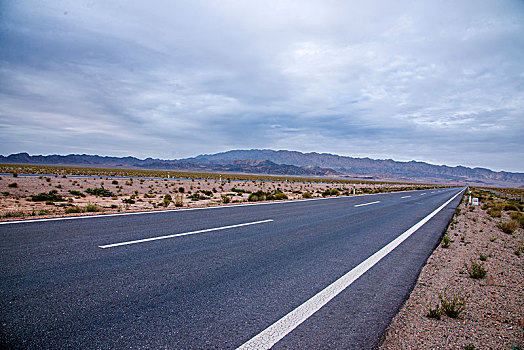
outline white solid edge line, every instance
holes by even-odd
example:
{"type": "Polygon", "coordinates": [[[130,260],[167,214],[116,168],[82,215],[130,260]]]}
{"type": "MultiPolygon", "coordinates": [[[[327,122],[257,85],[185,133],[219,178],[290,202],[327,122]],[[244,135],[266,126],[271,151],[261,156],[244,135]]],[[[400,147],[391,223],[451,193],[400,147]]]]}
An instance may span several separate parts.
{"type": "Polygon", "coordinates": [[[123,242],[104,245],[98,246],[102,249],[134,244],[152,241],[172,238],[191,235],[201,233],[222,230],[252,225],[270,222],[275,221],[272,219],[265,220],[245,223],[226,226],[215,228],[206,229],[188,232],[176,234],[161,236],[154,237],[143,239],[123,242]]]}
{"type": "Polygon", "coordinates": [[[379,203],[382,201],[375,201],[373,202],[366,203],[355,205],[354,206],[354,207],[358,207],[370,205],[379,203]]]}
{"type": "Polygon", "coordinates": [[[413,197],[411,196],[405,196],[401,197],[401,199],[413,197]]]}
{"type": "Polygon", "coordinates": [[[237,350],[254,349],[269,349],[275,344],[288,334],[340,293],[387,255],[409,237],[423,225],[438,213],[461,193],[465,190],[463,189],[450,199],[388,244],[321,291],[299,306],[239,347],[237,350]]]}
{"type": "Polygon", "coordinates": [[[121,216],[150,214],[167,213],[198,210],[205,210],[220,209],[242,207],[248,206],[267,205],[291,203],[321,200],[329,200],[345,198],[350,198],[381,195],[392,195],[404,192],[412,192],[425,191],[423,190],[410,190],[408,191],[403,191],[384,193],[363,194],[357,195],[333,197],[290,200],[285,201],[257,203],[239,204],[205,207],[201,207],[177,209],[160,210],[150,211],[144,211],[124,213],[103,214],[97,215],[78,216],[64,217],[49,218],[35,219],[31,219],[11,221],[1,221],[0,225],[27,223],[53,221],[85,219],[91,219],[111,217],[121,216]]]}

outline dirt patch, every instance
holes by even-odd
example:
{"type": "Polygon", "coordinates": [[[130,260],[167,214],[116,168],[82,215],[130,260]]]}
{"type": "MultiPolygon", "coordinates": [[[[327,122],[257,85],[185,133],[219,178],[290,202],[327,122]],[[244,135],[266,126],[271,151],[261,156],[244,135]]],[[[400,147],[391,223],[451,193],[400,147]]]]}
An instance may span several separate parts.
{"type": "MultiPolygon", "coordinates": [[[[469,206],[467,200],[463,200],[458,209],[446,234],[450,240],[448,248],[444,248],[442,243],[429,258],[419,277],[414,290],[390,325],[380,349],[468,349],[510,349],[524,349],[524,232],[522,228],[516,229],[512,234],[504,233],[496,224],[509,221],[511,212],[502,210],[499,217],[493,217],[487,213],[489,207],[469,206]],[[465,308],[458,318],[453,318],[443,314],[440,319],[428,317],[428,310],[441,304],[438,296],[444,294],[443,298],[448,301],[454,296],[466,301],[465,308]],[[486,277],[478,279],[471,278],[467,268],[471,271],[474,263],[486,270],[486,277]]],[[[513,216],[519,215],[517,210],[513,216]]]]}

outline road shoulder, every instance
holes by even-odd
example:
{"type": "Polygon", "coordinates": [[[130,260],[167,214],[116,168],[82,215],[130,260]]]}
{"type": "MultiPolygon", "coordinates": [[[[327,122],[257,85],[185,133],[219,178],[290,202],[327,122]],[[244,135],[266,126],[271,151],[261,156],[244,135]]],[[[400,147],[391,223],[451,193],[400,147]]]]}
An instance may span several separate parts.
{"type": "MultiPolygon", "coordinates": [[[[501,217],[493,217],[487,213],[491,207],[469,206],[465,196],[445,234],[451,239],[447,249],[440,244],[430,257],[421,272],[415,287],[407,301],[392,321],[380,346],[381,350],[390,349],[522,349],[524,345],[524,291],[521,284],[524,279],[524,230],[518,227],[512,234],[504,233],[496,224],[510,221],[510,211],[501,210],[501,217]],[[449,317],[444,312],[439,319],[427,317],[428,311],[442,305],[439,295],[446,301],[452,301],[455,296],[458,304],[465,299],[465,308],[458,318],[449,317]],[[475,279],[470,276],[465,264],[471,270],[472,264],[481,265],[487,272],[485,278],[475,279]]],[[[489,195],[485,195],[485,202],[504,207],[504,203],[489,195]]]]}

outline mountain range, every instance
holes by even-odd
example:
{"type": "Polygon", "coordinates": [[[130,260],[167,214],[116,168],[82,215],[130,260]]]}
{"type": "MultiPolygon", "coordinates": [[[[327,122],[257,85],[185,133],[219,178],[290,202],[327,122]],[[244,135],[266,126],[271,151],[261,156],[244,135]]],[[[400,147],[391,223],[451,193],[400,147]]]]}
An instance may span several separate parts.
{"type": "Polygon", "coordinates": [[[234,150],[220,153],[200,155],[192,158],[167,160],[149,158],[143,159],[132,157],[112,157],[80,154],[42,156],[38,155],[32,156],[26,153],[21,153],[4,156],[0,155],[0,163],[59,165],[72,165],[79,166],[157,169],[212,172],[267,174],[299,176],[322,176],[369,180],[383,180],[412,181],[436,183],[472,184],[490,186],[515,187],[524,187],[524,173],[498,172],[483,168],[470,168],[462,166],[453,167],[442,165],[434,165],[418,161],[400,162],[389,159],[383,160],[378,160],[367,158],[357,158],[316,152],[306,153],[283,150],[234,150]]]}

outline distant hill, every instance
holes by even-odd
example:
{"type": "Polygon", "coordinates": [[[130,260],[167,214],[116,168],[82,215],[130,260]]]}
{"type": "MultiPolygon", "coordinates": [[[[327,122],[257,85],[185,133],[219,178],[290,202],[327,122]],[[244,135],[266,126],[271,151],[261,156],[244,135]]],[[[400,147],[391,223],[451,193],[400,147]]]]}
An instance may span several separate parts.
{"type": "Polygon", "coordinates": [[[524,185],[524,173],[498,172],[482,168],[477,168],[440,166],[416,161],[400,162],[389,159],[385,160],[376,160],[368,158],[356,158],[323,153],[304,153],[295,151],[279,150],[254,150],[236,150],[213,154],[207,154],[185,159],[166,160],[149,158],[143,159],[132,157],[111,157],[94,155],[76,154],[66,155],[32,156],[26,153],[20,153],[7,156],[0,156],[0,163],[10,163],[102,167],[158,169],[209,172],[222,172],[306,176],[322,176],[380,180],[413,181],[436,183],[452,183],[463,184],[467,183],[479,185],[509,187],[520,187],[524,185]]]}
{"type": "Polygon", "coordinates": [[[241,159],[262,160],[268,160],[278,164],[286,164],[298,166],[315,166],[332,169],[341,173],[356,177],[379,179],[415,180],[429,182],[444,182],[467,183],[484,185],[517,187],[524,185],[524,173],[498,172],[483,168],[471,168],[460,166],[454,167],[434,165],[422,162],[411,161],[407,162],[400,162],[389,159],[385,160],[376,160],[368,158],[356,158],[323,153],[305,153],[294,151],[281,150],[277,151],[271,150],[236,150],[208,155],[201,155],[185,160],[207,163],[222,163],[241,159]]]}
{"type": "Polygon", "coordinates": [[[78,154],[62,155],[54,155],[44,156],[40,155],[32,156],[27,153],[20,153],[7,156],[0,155],[0,163],[23,164],[60,165],[95,167],[130,168],[175,170],[209,172],[218,172],[264,174],[301,176],[333,176],[342,174],[331,169],[326,169],[314,166],[298,166],[283,164],[277,164],[268,160],[251,160],[247,159],[216,163],[201,162],[190,159],[186,160],[167,160],[147,158],[143,160],[133,157],[112,157],[93,155],[78,154]]]}

